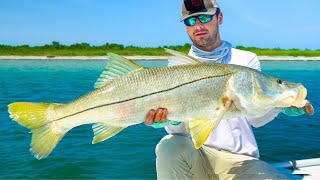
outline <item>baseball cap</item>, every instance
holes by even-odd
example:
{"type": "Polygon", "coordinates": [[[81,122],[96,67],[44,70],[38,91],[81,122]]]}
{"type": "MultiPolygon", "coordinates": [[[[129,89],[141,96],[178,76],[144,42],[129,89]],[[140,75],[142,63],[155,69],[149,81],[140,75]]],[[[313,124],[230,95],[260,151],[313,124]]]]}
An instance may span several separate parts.
{"type": "Polygon", "coordinates": [[[180,20],[183,21],[183,20],[192,16],[200,15],[201,14],[205,14],[214,15],[219,7],[218,2],[217,4],[216,0],[183,0],[182,3],[182,16],[180,20]]]}

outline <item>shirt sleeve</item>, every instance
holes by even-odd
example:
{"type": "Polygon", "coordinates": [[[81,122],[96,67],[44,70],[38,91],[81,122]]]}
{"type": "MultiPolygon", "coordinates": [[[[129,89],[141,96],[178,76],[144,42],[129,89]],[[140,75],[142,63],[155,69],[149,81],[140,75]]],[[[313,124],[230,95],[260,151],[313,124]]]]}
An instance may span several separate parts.
{"type": "Polygon", "coordinates": [[[275,108],[271,110],[268,113],[263,116],[258,118],[254,118],[246,117],[247,121],[254,127],[257,128],[263,126],[276,118],[280,112],[280,111],[275,108]]]}
{"type": "Polygon", "coordinates": [[[253,53],[249,52],[248,55],[248,62],[247,67],[249,67],[253,69],[255,69],[259,71],[261,71],[261,68],[260,61],[257,55],[253,53]]]}
{"type": "Polygon", "coordinates": [[[186,130],[184,121],[183,123],[182,121],[179,125],[175,125],[169,124],[169,125],[165,127],[165,130],[170,134],[176,135],[180,135],[190,137],[188,136],[192,137],[191,136],[186,130]]]}

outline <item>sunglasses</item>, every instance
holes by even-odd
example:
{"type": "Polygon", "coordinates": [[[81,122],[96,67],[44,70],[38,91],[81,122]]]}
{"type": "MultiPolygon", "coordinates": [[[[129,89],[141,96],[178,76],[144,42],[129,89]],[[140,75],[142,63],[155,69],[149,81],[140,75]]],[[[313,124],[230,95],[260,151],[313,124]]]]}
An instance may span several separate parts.
{"type": "Polygon", "coordinates": [[[206,15],[204,14],[202,15],[190,17],[184,20],[185,25],[188,26],[194,26],[196,23],[197,18],[202,24],[204,24],[210,22],[213,18],[214,15],[206,15]]]}

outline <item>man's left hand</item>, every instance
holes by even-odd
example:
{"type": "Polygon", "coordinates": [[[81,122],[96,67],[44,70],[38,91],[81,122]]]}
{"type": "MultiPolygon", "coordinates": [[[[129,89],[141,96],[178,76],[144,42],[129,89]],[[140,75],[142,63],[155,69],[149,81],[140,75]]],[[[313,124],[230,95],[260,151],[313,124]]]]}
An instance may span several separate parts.
{"type": "Polygon", "coordinates": [[[289,116],[299,116],[304,114],[313,115],[314,113],[314,109],[312,105],[308,102],[307,102],[304,107],[299,108],[294,106],[289,107],[285,108],[281,108],[283,109],[281,111],[285,114],[289,116]]]}

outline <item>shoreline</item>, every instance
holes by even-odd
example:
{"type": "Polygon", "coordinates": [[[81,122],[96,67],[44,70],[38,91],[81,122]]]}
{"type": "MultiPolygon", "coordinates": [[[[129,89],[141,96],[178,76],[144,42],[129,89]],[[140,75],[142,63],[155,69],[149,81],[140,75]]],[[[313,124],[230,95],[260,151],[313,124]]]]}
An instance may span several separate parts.
{"type": "MultiPolygon", "coordinates": [[[[0,60],[108,60],[107,56],[0,56],[0,60]]],[[[265,61],[320,61],[320,56],[314,57],[296,56],[298,57],[290,56],[258,56],[260,60],[265,61]]],[[[130,56],[123,56],[126,58],[133,60],[162,60],[164,61],[173,56],[149,56],[137,55],[134,55],[130,56]]]]}

